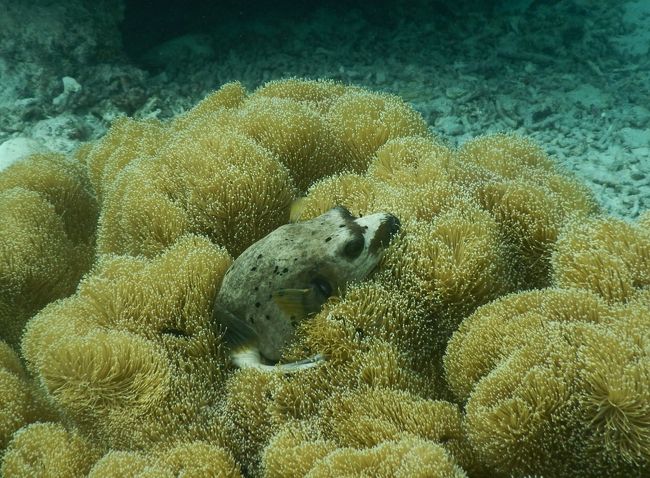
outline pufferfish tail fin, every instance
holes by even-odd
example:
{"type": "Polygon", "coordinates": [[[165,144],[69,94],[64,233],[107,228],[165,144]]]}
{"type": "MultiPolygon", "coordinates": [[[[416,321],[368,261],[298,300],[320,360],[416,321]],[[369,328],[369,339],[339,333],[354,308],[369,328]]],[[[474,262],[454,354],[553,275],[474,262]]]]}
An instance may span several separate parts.
{"type": "Polygon", "coordinates": [[[223,334],[223,340],[231,350],[249,345],[257,342],[258,338],[257,333],[246,321],[240,319],[226,309],[216,304],[213,311],[213,322],[220,325],[220,330],[223,334]]]}
{"type": "Polygon", "coordinates": [[[324,355],[318,354],[306,359],[289,363],[272,365],[265,363],[257,347],[258,339],[256,331],[248,324],[220,306],[216,305],[213,312],[213,317],[216,323],[220,324],[224,342],[230,351],[231,362],[238,368],[254,368],[265,372],[290,373],[314,367],[327,359],[324,355]]]}
{"type": "Polygon", "coordinates": [[[327,359],[324,355],[318,354],[303,360],[281,364],[269,365],[264,363],[258,350],[252,347],[243,347],[238,350],[231,352],[231,359],[233,364],[239,368],[253,368],[264,372],[291,373],[314,367],[327,359]]]}

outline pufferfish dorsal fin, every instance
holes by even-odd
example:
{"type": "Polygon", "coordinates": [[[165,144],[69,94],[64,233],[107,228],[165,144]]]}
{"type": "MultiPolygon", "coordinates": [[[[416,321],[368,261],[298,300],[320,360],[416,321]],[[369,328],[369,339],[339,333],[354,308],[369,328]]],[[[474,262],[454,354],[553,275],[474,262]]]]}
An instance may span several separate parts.
{"type": "Polygon", "coordinates": [[[311,291],[308,287],[307,289],[280,289],[272,293],[272,298],[276,304],[286,316],[300,318],[307,316],[308,312],[306,308],[307,298],[311,291]]]}

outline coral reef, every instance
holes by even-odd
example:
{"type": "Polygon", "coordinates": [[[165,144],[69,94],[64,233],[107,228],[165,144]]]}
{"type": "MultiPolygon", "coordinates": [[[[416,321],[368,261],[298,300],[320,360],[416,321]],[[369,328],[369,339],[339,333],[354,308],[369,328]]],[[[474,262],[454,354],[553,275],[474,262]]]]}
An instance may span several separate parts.
{"type": "Polygon", "coordinates": [[[0,341],[0,402],[2,406],[0,410],[0,456],[8,444],[13,433],[25,425],[38,421],[43,421],[56,418],[55,413],[49,408],[28,376],[17,354],[7,343],[0,341]]]}
{"type": "Polygon", "coordinates": [[[599,218],[588,221],[574,224],[560,236],[552,258],[554,266],[553,283],[560,287],[574,287],[592,291],[611,303],[630,301],[637,295],[650,288],[650,226],[642,221],[637,224],[611,218],[599,218]]]}
{"type": "Polygon", "coordinates": [[[203,442],[196,441],[181,444],[170,449],[161,450],[156,453],[148,454],[131,451],[110,451],[96,462],[88,474],[88,478],[116,478],[142,476],[170,477],[175,476],[194,477],[198,478],[208,476],[218,478],[241,478],[241,472],[231,456],[223,448],[203,442]]]}
{"type": "Polygon", "coordinates": [[[569,476],[578,469],[586,476],[641,476],[650,472],[650,393],[649,382],[650,301],[647,278],[649,229],[610,218],[601,218],[579,223],[570,223],[562,233],[553,256],[555,282],[564,287],[529,291],[509,295],[482,307],[464,320],[449,342],[444,361],[448,383],[458,400],[465,403],[465,425],[470,443],[480,462],[492,475],[507,476],[513,474],[540,473],[546,476],[569,476]]]}
{"type": "Polygon", "coordinates": [[[222,381],[224,357],[219,348],[218,332],[210,323],[212,301],[221,279],[230,263],[229,254],[203,237],[185,236],[155,259],[109,256],[101,258],[91,273],[84,278],[75,295],[49,305],[30,321],[23,336],[22,348],[28,367],[61,413],[70,418],[85,435],[92,436],[95,443],[110,447],[145,449],[156,443],[181,441],[185,436],[199,439],[211,432],[202,420],[210,421],[212,415],[207,405],[216,403],[220,394],[219,385],[222,381]],[[201,434],[192,429],[197,426],[203,428],[201,434]]]}
{"type": "Polygon", "coordinates": [[[59,476],[64,477],[82,476],[88,472],[93,464],[99,457],[98,449],[91,444],[76,431],[69,431],[60,423],[35,423],[21,429],[15,433],[7,449],[0,469],[2,476],[31,477],[59,476]]]}
{"type": "Polygon", "coordinates": [[[3,332],[3,339],[17,349],[24,325],[33,314],[53,300],[64,297],[74,292],[80,278],[91,266],[94,254],[94,241],[98,210],[84,167],[60,154],[37,154],[6,169],[0,176],[0,289],[0,322],[3,332]]]}
{"type": "Polygon", "coordinates": [[[127,119],[118,121],[107,135],[81,156],[88,165],[93,185],[103,203],[98,232],[99,252],[153,256],[185,233],[204,234],[236,256],[252,243],[287,221],[291,200],[316,180],[344,170],[364,171],[374,152],[390,138],[413,135],[428,135],[426,125],[418,115],[395,97],[374,94],[353,88],[342,90],[340,85],[327,82],[273,82],[247,98],[239,85],[227,85],[167,126],[155,122],[137,122],[127,119]],[[355,128],[341,127],[354,122],[355,128]],[[317,99],[309,100],[308,91],[317,99]]]}
{"type": "Polygon", "coordinates": [[[456,406],[445,402],[437,402],[415,398],[411,394],[383,389],[361,389],[350,393],[344,392],[329,400],[324,413],[319,419],[323,422],[320,426],[313,421],[287,423],[274,436],[264,451],[262,465],[265,477],[297,477],[378,476],[382,477],[411,476],[457,478],[468,476],[457,464],[447,447],[455,449],[454,441],[462,439],[460,414],[456,406]]]}
{"type": "Polygon", "coordinates": [[[343,476],[369,476],[381,478],[404,478],[408,477],[423,478],[464,478],[468,475],[457,465],[443,447],[427,440],[412,438],[404,438],[399,440],[384,441],[379,445],[370,449],[338,448],[321,458],[309,463],[316,456],[320,455],[322,444],[318,442],[314,443],[298,443],[274,441],[273,446],[283,446],[278,450],[269,451],[268,470],[268,478],[277,477],[333,478],[343,476]]]}
{"type": "Polygon", "coordinates": [[[650,472],[650,396],[648,371],[650,284],[650,214],[631,224],[600,215],[591,194],[529,140],[508,134],[480,137],[455,150],[433,135],[422,118],[398,98],[332,82],[291,79],[269,83],[250,94],[238,83],[226,85],[168,123],[119,119],[104,138],[80,148],[72,157],[37,156],[9,168],[0,175],[0,218],[11,228],[0,230],[0,326],[10,334],[0,348],[0,380],[6,405],[0,414],[0,444],[4,450],[3,471],[7,476],[35,476],[58,460],[61,476],[225,476],[295,477],[356,476],[575,476],[641,476],[650,472]],[[322,352],[329,360],[292,376],[229,367],[218,325],[211,322],[213,301],[232,258],[285,221],[312,218],[340,203],[357,216],[385,210],[399,217],[402,227],[373,275],[326,302],[321,311],[301,324],[282,358],[289,361],[322,352]]]}

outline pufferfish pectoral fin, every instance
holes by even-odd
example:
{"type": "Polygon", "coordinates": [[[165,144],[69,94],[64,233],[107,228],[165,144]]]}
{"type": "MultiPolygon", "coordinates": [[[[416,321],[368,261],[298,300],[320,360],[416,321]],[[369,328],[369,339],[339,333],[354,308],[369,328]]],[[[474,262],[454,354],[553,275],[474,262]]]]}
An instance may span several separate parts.
{"type": "Polygon", "coordinates": [[[308,288],[306,289],[281,289],[272,293],[272,298],[281,311],[288,317],[305,318],[308,314],[306,307],[307,299],[312,290],[308,288]]]}

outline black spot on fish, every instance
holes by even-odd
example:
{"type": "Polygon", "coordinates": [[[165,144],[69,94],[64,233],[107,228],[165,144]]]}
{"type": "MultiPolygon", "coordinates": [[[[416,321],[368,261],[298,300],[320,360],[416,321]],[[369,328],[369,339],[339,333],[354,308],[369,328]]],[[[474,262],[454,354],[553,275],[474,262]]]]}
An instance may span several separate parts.
{"type": "Polygon", "coordinates": [[[325,240],[326,243],[330,241],[331,241],[332,238],[331,237],[327,237],[325,240]]]}
{"type": "Polygon", "coordinates": [[[254,319],[251,315],[251,317],[249,317],[249,321],[252,323],[254,323],[254,319]]]}
{"type": "Polygon", "coordinates": [[[270,320],[271,319],[269,315],[265,315],[265,319],[268,320],[270,320]]]}
{"type": "Polygon", "coordinates": [[[161,334],[170,335],[176,337],[181,337],[186,338],[190,336],[184,331],[179,329],[173,328],[162,328],[160,332],[161,334]]]}
{"type": "Polygon", "coordinates": [[[256,308],[258,308],[262,305],[261,304],[260,302],[256,302],[255,305],[256,308]]]}
{"type": "Polygon", "coordinates": [[[254,289],[254,291],[258,291],[259,287],[260,286],[255,286],[254,289]]]}
{"type": "Polygon", "coordinates": [[[256,265],[255,267],[254,265],[251,269],[251,271],[256,271],[257,269],[256,265]]]}
{"type": "Polygon", "coordinates": [[[278,265],[275,265],[274,270],[273,269],[274,274],[277,274],[279,269],[278,265]]]}
{"type": "Polygon", "coordinates": [[[285,267],[282,271],[282,273],[286,273],[285,274],[288,272],[288,268],[285,267]]]}
{"type": "Polygon", "coordinates": [[[262,258],[263,256],[263,254],[259,254],[257,257],[258,260],[262,258]]]}

